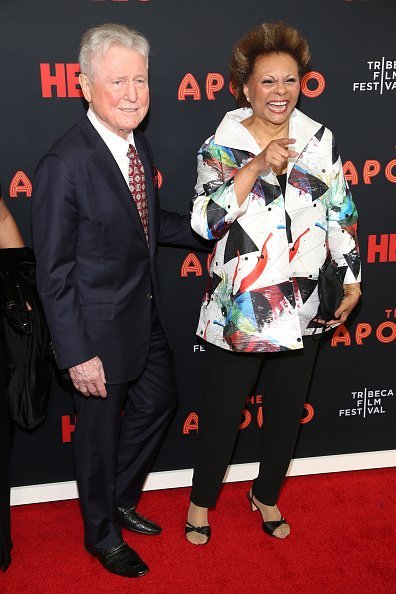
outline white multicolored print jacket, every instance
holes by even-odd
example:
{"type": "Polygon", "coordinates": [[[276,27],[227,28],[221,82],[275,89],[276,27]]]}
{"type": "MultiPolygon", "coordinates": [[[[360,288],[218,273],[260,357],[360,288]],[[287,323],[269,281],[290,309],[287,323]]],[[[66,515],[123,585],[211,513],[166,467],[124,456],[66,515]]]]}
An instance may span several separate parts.
{"type": "Polygon", "coordinates": [[[319,270],[329,253],[339,268],[344,284],[359,282],[361,267],[356,233],[357,212],[342,170],[342,164],[331,131],[295,109],[290,119],[289,136],[296,139],[291,149],[298,152],[298,157],[289,160],[285,197],[275,174],[270,170],[260,175],[244,203],[238,207],[232,178],[238,169],[260,152],[259,146],[241,122],[252,114],[251,108],[242,108],[227,113],[213,137],[208,139],[198,152],[198,177],[192,211],[192,227],[201,237],[217,240],[209,265],[210,282],[203,300],[197,334],[208,342],[228,350],[240,352],[269,352],[303,348],[302,336],[314,333],[317,324],[313,321],[318,311],[317,281],[319,270]]]}

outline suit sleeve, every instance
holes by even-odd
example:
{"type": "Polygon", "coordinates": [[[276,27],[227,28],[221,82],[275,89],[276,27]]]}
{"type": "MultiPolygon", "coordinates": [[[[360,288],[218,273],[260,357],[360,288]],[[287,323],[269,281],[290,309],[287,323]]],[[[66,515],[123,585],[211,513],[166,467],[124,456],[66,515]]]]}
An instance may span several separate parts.
{"type": "Polygon", "coordinates": [[[343,172],[342,162],[333,139],[333,161],[328,210],[328,245],[331,256],[338,266],[346,268],[345,276],[343,282],[345,284],[360,282],[361,278],[361,264],[357,234],[357,223],[358,215],[357,210],[343,172]]]}
{"type": "Polygon", "coordinates": [[[238,205],[233,178],[238,169],[228,153],[226,147],[220,147],[214,143],[212,138],[199,149],[197,160],[197,181],[191,215],[191,224],[195,232],[206,239],[218,239],[224,236],[237,218],[246,212],[249,202],[249,195],[242,204],[238,205]]]}
{"type": "MultiPolygon", "coordinates": [[[[191,228],[190,219],[189,215],[181,215],[177,213],[164,210],[160,210],[160,218],[158,242],[163,245],[175,245],[195,250],[211,251],[213,246],[210,243],[203,240],[194,233],[191,228]]],[[[136,132],[135,140],[140,142],[151,167],[150,172],[150,176],[152,173],[152,179],[156,178],[157,170],[154,164],[152,151],[149,142],[143,133],[136,132]]],[[[155,204],[159,206],[158,188],[154,185],[155,204]]]]}
{"type": "Polygon", "coordinates": [[[195,234],[191,227],[190,215],[181,215],[177,213],[163,210],[161,210],[160,217],[160,228],[159,243],[164,244],[176,245],[195,250],[210,251],[213,249],[213,243],[205,240],[195,234]]]}
{"type": "Polygon", "coordinates": [[[58,367],[62,369],[71,367],[88,360],[96,355],[93,345],[87,333],[81,313],[80,305],[73,277],[73,273],[76,263],[76,248],[78,235],[79,215],[77,197],[73,177],[67,164],[58,155],[47,155],[40,163],[36,171],[33,185],[32,212],[33,243],[36,259],[36,270],[37,286],[55,349],[58,367]]]}

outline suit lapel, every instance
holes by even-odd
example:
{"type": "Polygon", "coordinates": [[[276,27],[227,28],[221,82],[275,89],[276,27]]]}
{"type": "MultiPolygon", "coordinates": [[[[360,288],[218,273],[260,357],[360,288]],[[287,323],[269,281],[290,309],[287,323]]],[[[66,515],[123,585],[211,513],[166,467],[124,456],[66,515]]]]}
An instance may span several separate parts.
{"type": "Polygon", "coordinates": [[[112,194],[133,221],[145,241],[145,237],[143,228],[137,208],[132,196],[118,165],[106,144],[86,117],[81,120],[80,125],[83,132],[89,139],[93,145],[93,151],[91,161],[110,189],[112,194]]]}
{"type": "Polygon", "coordinates": [[[150,252],[154,252],[156,243],[155,238],[155,219],[157,212],[155,205],[155,193],[153,181],[153,167],[145,145],[142,141],[140,132],[135,132],[134,138],[138,154],[144,168],[147,201],[148,209],[148,233],[150,252]]]}

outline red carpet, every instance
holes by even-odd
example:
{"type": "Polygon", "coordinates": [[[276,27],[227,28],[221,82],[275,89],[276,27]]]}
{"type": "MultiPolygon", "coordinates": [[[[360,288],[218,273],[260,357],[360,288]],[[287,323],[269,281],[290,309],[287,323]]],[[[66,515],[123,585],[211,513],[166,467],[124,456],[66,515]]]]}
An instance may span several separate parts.
{"type": "Polygon", "coordinates": [[[251,513],[246,499],[247,483],[235,483],[224,486],[216,511],[211,513],[212,539],[206,547],[194,547],[184,540],[183,531],[189,488],[144,493],[139,508],[142,513],[162,524],[164,531],[160,537],[147,537],[126,533],[125,538],[141,555],[151,568],[150,574],[138,579],[127,579],[111,575],[103,569],[99,562],[84,551],[82,543],[82,525],[77,502],[71,501],[15,507],[12,514],[14,547],[12,564],[6,574],[0,576],[0,592],[7,594],[119,593],[128,592],[159,594],[275,593],[312,594],[394,594],[396,590],[396,539],[395,520],[396,498],[396,469],[366,471],[288,478],[282,495],[280,507],[292,526],[292,535],[284,541],[277,541],[262,532],[258,512],[251,513]]]}

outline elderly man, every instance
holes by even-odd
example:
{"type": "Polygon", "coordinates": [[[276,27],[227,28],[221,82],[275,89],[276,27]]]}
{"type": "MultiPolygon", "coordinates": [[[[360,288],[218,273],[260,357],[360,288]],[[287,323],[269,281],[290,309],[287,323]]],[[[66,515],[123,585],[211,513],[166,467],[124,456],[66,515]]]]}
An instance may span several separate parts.
{"type": "Polygon", "coordinates": [[[147,139],[137,128],[147,114],[149,106],[148,66],[149,43],[141,34],[122,26],[109,24],[88,30],[82,38],[80,56],[80,85],[89,106],[87,114],[53,146],[40,162],[35,175],[32,211],[34,248],[37,260],[37,284],[50,329],[59,368],[68,370],[73,383],[77,423],[73,441],[74,459],[85,530],[85,546],[110,572],[129,577],[143,576],[149,568],[122,539],[121,527],[146,534],[159,534],[160,527],[139,515],[135,508],[145,480],[176,405],[176,393],[172,358],[163,329],[156,264],[158,242],[199,247],[191,233],[189,217],[160,211],[156,185],[156,173],[147,139]]]}

